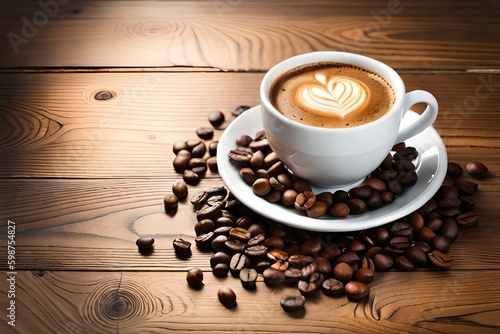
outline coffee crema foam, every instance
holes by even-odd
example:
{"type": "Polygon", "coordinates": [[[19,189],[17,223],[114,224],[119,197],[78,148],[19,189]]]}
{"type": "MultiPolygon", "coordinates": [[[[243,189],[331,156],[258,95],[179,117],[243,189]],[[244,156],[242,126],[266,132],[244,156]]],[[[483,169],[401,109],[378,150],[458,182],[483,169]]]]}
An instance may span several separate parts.
{"type": "Polygon", "coordinates": [[[271,102],[282,114],[291,119],[309,125],[321,127],[350,127],[362,125],[378,119],[389,111],[395,100],[393,89],[385,80],[376,74],[355,66],[337,63],[320,63],[308,65],[294,69],[284,74],[274,83],[270,94],[271,102]]]}

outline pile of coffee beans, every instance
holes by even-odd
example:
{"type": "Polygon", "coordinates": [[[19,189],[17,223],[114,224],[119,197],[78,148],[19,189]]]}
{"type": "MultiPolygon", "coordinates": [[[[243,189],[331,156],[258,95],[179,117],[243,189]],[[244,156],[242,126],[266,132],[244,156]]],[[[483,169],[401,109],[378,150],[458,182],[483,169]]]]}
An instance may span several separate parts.
{"type": "MultiPolygon", "coordinates": [[[[256,289],[258,280],[269,286],[287,285],[297,288],[297,293],[280,297],[280,304],[285,312],[303,310],[308,298],[319,293],[329,296],[346,295],[355,301],[370,295],[370,284],[377,273],[392,270],[410,271],[425,267],[445,270],[452,266],[453,260],[448,254],[449,247],[457,239],[460,229],[477,225],[479,220],[473,195],[478,189],[478,183],[460,179],[464,171],[460,165],[450,162],[447,171],[448,179],[455,181],[443,184],[433,198],[416,211],[396,221],[371,229],[347,233],[329,233],[313,232],[290,227],[263,217],[246,207],[223,186],[217,186],[195,194],[189,199],[196,213],[195,246],[204,251],[211,251],[210,265],[214,276],[221,277],[233,276],[239,280],[245,289],[256,289]]],[[[398,144],[393,148],[394,153],[389,156],[364,184],[345,192],[326,194],[312,194],[309,184],[290,175],[270,149],[262,132],[253,137],[245,136],[239,138],[237,152],[232,151],[229,158],[240,166],[241,176],[253,188],[256,194],[270,200],[292,206],[315,218],[327,213],[335,217],[344,217],[350,214],[361,214],[379,207],[377,203],[389,203],[407,187],[416,183],[416,174],[412,162],[418,154],[414,148],[398,144]],[[269,195],[278,191],[281,196],[269,195]],[[290,196],[291,189],[297,193],[290,196]]],[[[190,140],[174,144],[174,167],[179,174],[189,170],[197,174],[200,170],[197,161],[201,153],[201,140],[190,140]]],[[[219,301],[228,308],[236,307],[236,294],[226,286],[217,290],[219,301]]],[[[203,286],[203,271],[193,267],[187,272],[186,281],[196,290],[203,286]]],[[[191,256],[191,242],[176,238],[173,244],[177,257],[191,256]]],[[[466,165],[467,173],[476,178],[484,177],[489,169],[481,163],[474,161],[466,165]]],[[[174,196],[187,196],[187,185],[194,185],[183,178],[184,183],[175,182],[174,196]]],[[[215,158],[217,142],[212,142],[210,156],[215,158]]],[[[235,117],[249,108],[243,107],[235,110],[235,117]]],[[[138,245],[147,246],[152,240],[141,240],[138,245]]],[[[209,120],[213,125],[217,116],[214,111],[209,120]]]]}
{"type": "Polygon", "coordinates": [[[243,135],[236,139],[237,148],[231,150],[228,154],[229,159],[240,168],[239,173],[245,183],[252,187],[254,193],[270,202],[283,204],[304,212],[310,217],[315,218],[328,214],[332,217],[339,218],[344,218],[350,215],[359,215],[371,210],[375,210],[386,204],[393,202],[395,198],[403,192],[405,187],[413,186],[417,181],[417,175],[413,161],[418,157],[418,151],[413,147],[406,147],[404,143],[399,143],[393,147],[394,154],[389,153],[379,167],[371,173],[371,177],[365,180],[363,184],[347,191],[339,190],[333,193],[326,191],[319,194],[314,194],[310,184],[303,180],[292,175],[279,158],[270,148],[264,132],[260,130],[253,139],[250,135],[243,135]]]}

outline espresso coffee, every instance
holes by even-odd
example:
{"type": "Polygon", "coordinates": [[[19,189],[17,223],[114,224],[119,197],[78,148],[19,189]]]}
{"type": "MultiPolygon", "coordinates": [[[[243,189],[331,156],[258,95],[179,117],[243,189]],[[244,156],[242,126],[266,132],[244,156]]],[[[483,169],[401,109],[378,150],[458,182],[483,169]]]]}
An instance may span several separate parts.
{"type": "Polygon", "coordinates": [[[279,77],[274,83],[270,92],[271,102],[276,109],[289,119],[312,126],[332,128],[340,128],[353,127],[369,123],[385,115],[394,104],[395,96],[393,89],[387,81],[378,75],[362,68],[347,64],[337,63],[317,63],[303,66],[290,70],[279,77]]]}

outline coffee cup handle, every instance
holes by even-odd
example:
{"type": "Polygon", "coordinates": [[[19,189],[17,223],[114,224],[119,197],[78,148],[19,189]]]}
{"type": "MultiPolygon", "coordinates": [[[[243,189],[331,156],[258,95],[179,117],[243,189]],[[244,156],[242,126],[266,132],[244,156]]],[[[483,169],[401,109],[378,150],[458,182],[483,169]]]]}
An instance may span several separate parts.
{"type": "Polygon", "coordinates": [[[404,116],[411,106],[417,103],[426,103],[427,106],[423,113],[413,122],[400,129],[399,130],[395,143],[399,143],[408,139],[421,132],[433,124],[437,117],[438,111],[438,103],[435,97],[429,92],[421,90],[415,90],[406,93],[402,117],[404,116]]]}

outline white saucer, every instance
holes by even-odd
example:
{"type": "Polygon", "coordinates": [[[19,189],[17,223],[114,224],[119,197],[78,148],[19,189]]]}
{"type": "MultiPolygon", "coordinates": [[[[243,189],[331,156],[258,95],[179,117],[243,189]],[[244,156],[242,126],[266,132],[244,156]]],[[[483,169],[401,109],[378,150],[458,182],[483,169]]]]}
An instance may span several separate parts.
{"type": "MultiPolygon", "coordinates": [[[[414,186],[406,188],[402,194],[396,197],[395,201],[376,210],[370,211],[360,215],[351,215],[343,219],[333,218],[327,214],[319,218],[309,218],[304,212],[276,203],[271,203],[253,193],[252,188],[243,181],[239,174],[239,168],[228,159],[229,150],[236,148],[236,139],[240,136],[246,134],[253,136],[262,129],[260,106],[256,106],[246,111],[236,118],[224,131],[218,143],[217,156],[219,173],[227,187],[239,201],[263,216],[293,227],[312,231],[333,232],[354,231],[376,227],[403,217],[418,209],[424,204],[437,192],[445,177],[447,169],[447,155],[445,146],[436,130],[431,126],[419,134],[407,140],[405,145],[415,147],[419,154],[415,163],[418,180],[414,186]]],[[[406,114],[403,120],[402,125],[417,117],[416,113],[410,110],[406,114]]],[[[313,189],[316,194],[324,190],[313,189]]]]}

